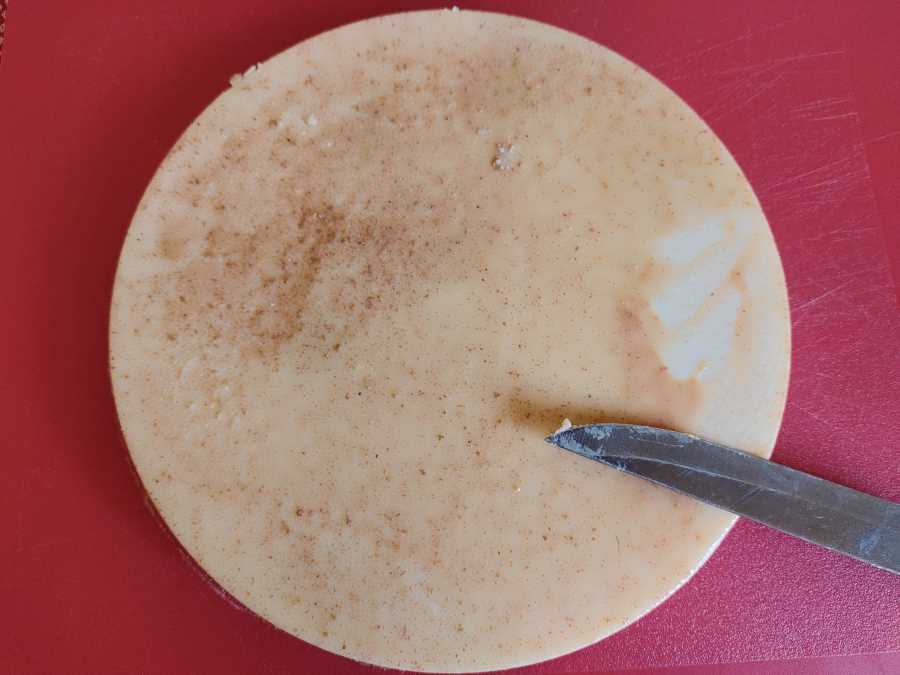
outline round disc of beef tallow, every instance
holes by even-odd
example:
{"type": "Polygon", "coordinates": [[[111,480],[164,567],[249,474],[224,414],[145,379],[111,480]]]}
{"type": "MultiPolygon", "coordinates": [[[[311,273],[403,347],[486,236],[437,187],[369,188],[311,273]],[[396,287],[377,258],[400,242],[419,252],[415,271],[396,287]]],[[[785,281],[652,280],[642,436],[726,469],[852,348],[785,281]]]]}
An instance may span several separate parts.
{"type": "Polygon", "coordinates": [[[745,177],[716,136],[676,95],[632,63],[581,37],[549,26],[501,15],[444,11],[396,15],[353,24],[308,40],[239,76],[184,133],[151,182],[131,225],[118,267],[111,318],[111,369],[118,412],[134,463],[159,513],[191,556],[232,596],[279,628],[327,650],[373,664],[429,671],[471,671],[532,663],[586,646],[628,625],[667,597],[701,565],[733,523],[734,517],[559,450],[542,440],[563,422],[631,421],[689,431],[762,455],[771,453],[785,399],[789,360],[789,321],[783,273],[767,222],[745,177]]]}

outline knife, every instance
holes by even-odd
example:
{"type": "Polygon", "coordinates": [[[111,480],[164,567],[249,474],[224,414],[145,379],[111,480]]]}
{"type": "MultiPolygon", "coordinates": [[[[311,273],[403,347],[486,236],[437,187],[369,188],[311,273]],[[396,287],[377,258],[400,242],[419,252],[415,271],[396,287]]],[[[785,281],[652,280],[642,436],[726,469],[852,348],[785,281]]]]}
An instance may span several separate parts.
{"type": "Polygon", "coordinates": [[[550,443],[581,456],[646,479],[716,507],[753,520],[813,543],[847,555],[893,573],[900,574],[900,504],[880,499],[730,447],[687,434],[646,426],[622,424],[596,424],[561,429],[546,439],[550,443]]]}

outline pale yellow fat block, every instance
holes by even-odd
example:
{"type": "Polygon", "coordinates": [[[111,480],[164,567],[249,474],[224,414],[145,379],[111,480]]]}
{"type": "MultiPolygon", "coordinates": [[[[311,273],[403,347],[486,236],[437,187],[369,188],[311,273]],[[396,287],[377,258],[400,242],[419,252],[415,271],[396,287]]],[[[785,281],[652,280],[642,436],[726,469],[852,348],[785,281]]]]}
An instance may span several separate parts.
{"type": "Polygon", "coordinates": [[[119,263],[111,319],[111,362],[116,401],[130,452],[156,507],[192,556],[232,595],[277,626],[328,650],[372,663],[419,670],[468,671],[528,664],[592,643],[632,622],[670,594],[703,562],[732,523],[732,517],[558,450],[542,441],[566,417],[576,424],[607,420],[635,421],[689,431],[765,455],[771,451],[784,404],[789,358],[789,323],[783,275],[768,225],[745,178],[718,139],[680,99],[641,69],[596,44],[549,26],[499,15],[446,11],[397,15],[354,24],[304,42],[240,76],[188,129],[152,180],[134,219],[119,263]]]}

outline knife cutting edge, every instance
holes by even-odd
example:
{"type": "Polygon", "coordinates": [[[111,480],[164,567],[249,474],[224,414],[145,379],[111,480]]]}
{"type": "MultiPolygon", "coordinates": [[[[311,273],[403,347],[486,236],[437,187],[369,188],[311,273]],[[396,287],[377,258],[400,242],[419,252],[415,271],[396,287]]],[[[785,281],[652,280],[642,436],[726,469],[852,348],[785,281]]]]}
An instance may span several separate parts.
{"type": "Polygon", "coordinates": [[[730,447],[708,441],[693,435],[646,426],[609,423],[563,428],[547,438],[547,442],[587,458],[643,478],[729,512],[746,517],[812,543],[834,550],[896,574],[900,574],[900,504],[880,499],[730,447]]]}

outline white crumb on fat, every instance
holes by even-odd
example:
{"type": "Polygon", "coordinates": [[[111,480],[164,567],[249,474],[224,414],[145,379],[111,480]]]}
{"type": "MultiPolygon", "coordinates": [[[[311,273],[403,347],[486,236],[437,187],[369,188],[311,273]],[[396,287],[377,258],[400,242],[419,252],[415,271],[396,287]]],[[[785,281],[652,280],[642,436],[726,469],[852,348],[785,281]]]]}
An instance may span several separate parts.
{"type": "Polygon", "coordinates": [[[496,145],[496,154],[491,164],[495,169],[503,171],[510,171],[516,168],[520,162],[519,155],[516,145],[512,144],[501,144],[496,145]]]}
{"type": "Polygon", "coordinates": [[[320,121],[318,117],[312,112],[304,117],[298,115],[295,111],[287,110],[279,118],[276,125],[278,130],[288,127],[293,127],[300,130],[300,133],[305,135],[308,129],[312,129],[318,126],[320,121]]]}
{"type": "Polygon", "coordinates": [[[285,111],[279,118],[277,122],[276,129],[282,129],[291,123],[292,116],[290,111],[285,111]]]}
{"type": "Polygon", "coordinates": [[[477,130],[477,134],[481,136],[485,136],[490,134],[493,131],[489,128],[482,127],[477,130]]]}
{"type": "Polygon", "coordinates": [[[555,431],[553,435],[555,436],[568,430],[572,428],[573,426],[572,422],[566,417],[562,422],[561,426],[555,431]]]}
{"type": "Polygon", "coordinates": [[[260,64],[258,63],[252,65],[246,69],[243,73],[238,73],[233,75],[229,80],[230,85],[234,86],[238,84],[243,80],[249,77],[255,73],[259,68],[260,64]]]}
{"type": "Polygon", "coordinates": [[[460,8],[458,6],[454,6],[451,8],[451,12],[457,13],[460,12],[460,8]]]}

